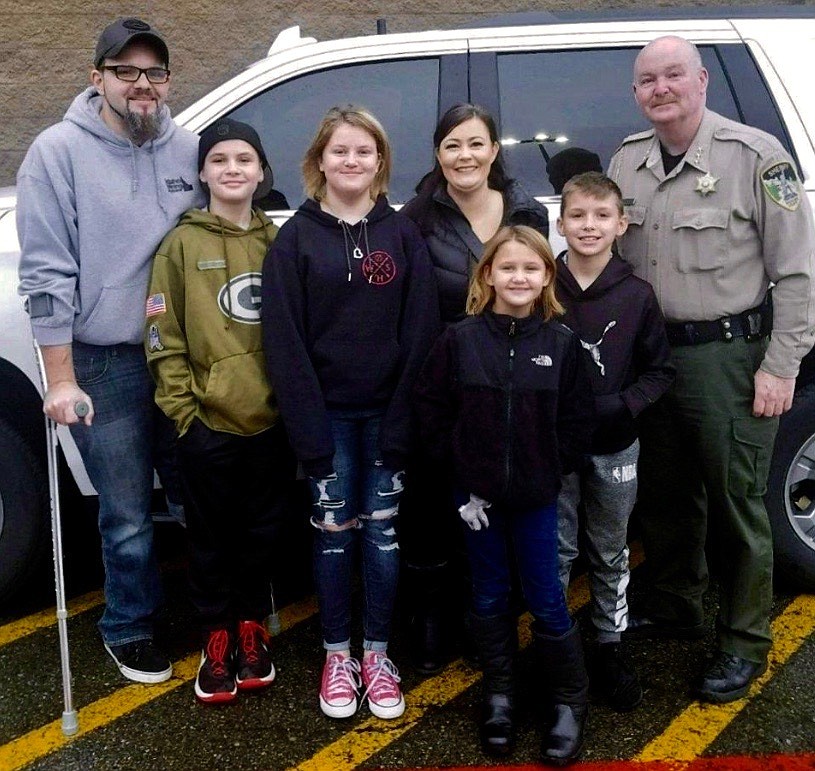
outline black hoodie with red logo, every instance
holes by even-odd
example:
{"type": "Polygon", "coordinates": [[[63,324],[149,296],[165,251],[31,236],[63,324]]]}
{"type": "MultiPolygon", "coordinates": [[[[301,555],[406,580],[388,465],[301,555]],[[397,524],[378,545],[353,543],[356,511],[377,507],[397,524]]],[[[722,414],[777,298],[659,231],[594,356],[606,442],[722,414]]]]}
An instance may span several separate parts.
{"type": "Polygon", "coordinates": [[[334,449],[327,409],[384,409],[379,445],[388,465],[401,468],[410,445],[410,394],[415,376],[440,328],[437,291],[427,249],[415,223],[392,209],[384,197],[380,197],[362,222],[350,225],[323,211],[317,203],[309,198],[280,230],[264,261],[261,285],[263,340],[267,369],[295,453],[309,476],[323,477],[331,473],[334,449]]]}
{"type": "Polygon", "coordinates": [[[608,454],[626,449],[637,437],[636,416],[668,390],[673,381],[675,371],[670,362],[670,347],[666,336],[664,321],[651,285],[634,276],[630,265],[614,255],[599,276],[583,291],[569,270],[565,252],[558,257],[556,292],[558,298],[567,310],[561,321],[579,336],[595,398],[597,424],[592,443],[592,454],[608,454]]]}

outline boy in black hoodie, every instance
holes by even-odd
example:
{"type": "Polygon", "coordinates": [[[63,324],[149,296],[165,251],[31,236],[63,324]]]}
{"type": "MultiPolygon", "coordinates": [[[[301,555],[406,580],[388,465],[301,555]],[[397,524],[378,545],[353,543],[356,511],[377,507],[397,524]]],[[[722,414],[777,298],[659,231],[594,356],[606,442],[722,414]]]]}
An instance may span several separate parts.
{"type": "Polygon", "coordinates": [[[560,571],[564,590],[568,587],[570,568],[578,553],[578,505],[582,502],[585,512],[585,532],[592,602],[591,619],[597,630],[598,653],[595,685],[616,711],[630,711],[642,701],[642,690],[635,672],[620,653],[620,637],[628,622],[626,590],[630,578],[627,523],[636,499],[639,445],[635,417],[668,390],[674,375],[663,320],[652,286],[634,276],[630,266],[611,252],[614,242],[627,228],[620,190],[611,179],[595,171],[574,176],[563,188],[558,231],[566,240],[568,249],[558,257],[557,294],[567,311],[561,320],[580,336],[596,401],[597,423],[589,458],[583,470],[564,476],[558,502],[560,571]]]}

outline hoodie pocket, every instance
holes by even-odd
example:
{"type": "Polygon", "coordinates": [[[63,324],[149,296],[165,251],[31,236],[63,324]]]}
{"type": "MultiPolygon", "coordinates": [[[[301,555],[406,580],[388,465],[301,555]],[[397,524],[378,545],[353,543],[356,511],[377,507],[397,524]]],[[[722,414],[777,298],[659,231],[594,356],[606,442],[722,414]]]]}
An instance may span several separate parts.
{"type": "Polygon", "coordinates": [[[104,287],[87,318],[79,323],[77,329],[83,340],[95,345],[114,345],[120,343],[138,344],[143,341],[146,297],[144,284],[139,282],[124,286],[104,287]]]}
{"type": "Polygon", "coordinates": [[[259,351],[231,356],[217,361],[212,365],[202,402],[210,426],[216,430],[248,435],[257,433],[269,427],[275,422],[277,411],[266,376],[263,353],[259,351]]]}

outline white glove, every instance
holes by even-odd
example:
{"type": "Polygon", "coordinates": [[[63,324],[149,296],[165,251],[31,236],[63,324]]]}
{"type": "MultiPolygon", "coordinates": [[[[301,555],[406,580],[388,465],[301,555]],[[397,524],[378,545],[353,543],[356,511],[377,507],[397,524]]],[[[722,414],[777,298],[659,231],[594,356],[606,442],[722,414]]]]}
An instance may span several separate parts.
{"type": "Polygon", "coordinates": [[[490,525],[485,510],[492,504],[477,496],[471,493],[469,501],[458,509],[462,520],[474,531],[479,531],[483,525],[485,529],[490,525]]]}

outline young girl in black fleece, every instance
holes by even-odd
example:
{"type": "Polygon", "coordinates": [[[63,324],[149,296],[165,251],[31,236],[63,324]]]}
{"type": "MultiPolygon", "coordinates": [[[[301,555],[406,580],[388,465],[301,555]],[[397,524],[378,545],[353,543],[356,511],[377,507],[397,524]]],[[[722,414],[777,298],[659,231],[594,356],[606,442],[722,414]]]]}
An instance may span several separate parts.
{"type": "Polygon", "coordinates": [[[472,576],[471,628],[484,672],[483,714],[480,729],[482,747],[490,755],[508,755],[513,746],[513,659],[517,643],[517,623],[510,607],[510,563],[506,549],[513,549],[526,602],[534,619],[532,630],[541,669],[548,680],[541,697],[549,709],[548,727],[542,749],[543,761],[561,765],[574,759],[582,748],[587,706],[587,679],[578,627],[569,616],[558,574],[557,500],[561,473],[578,465],[589,446],[593,417],[592,399],[577,337],[554,318],[563,311],[554,294],[555,262],[546,238],[527,226],[503,227],[487,244],[471,281],[467,304],[468,318],[448,328],[433,348],[415,387],[420,426],[426,450],[452,465],[472,576]]]}

